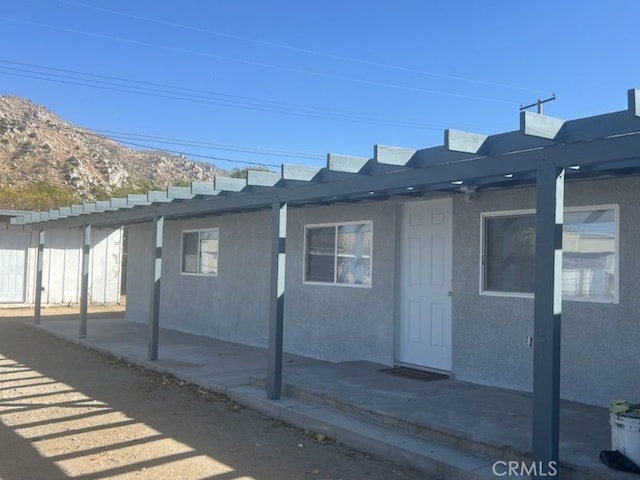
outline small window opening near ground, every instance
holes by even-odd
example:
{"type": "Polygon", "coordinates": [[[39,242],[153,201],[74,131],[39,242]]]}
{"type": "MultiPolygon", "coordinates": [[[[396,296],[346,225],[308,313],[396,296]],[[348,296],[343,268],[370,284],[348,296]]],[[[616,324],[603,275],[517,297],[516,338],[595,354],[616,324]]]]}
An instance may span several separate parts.
{"type": "MultiPolygon", "coordinates": [[[[564,214],[563,237],[563,266],[562,289],[563,299],[599,302],[617,302],[618,294],[618,207],[608,206],[566,208],[564,214]]],[[[482,215],[482,274],[481,293],[499,295],[531,296],[535,288],[535,243],[536,235],[534,211],[487,213],[482,215]]]]}
{"type": "Polygon", "coordinates": [[[181,273],[195,275],[217,276],[218,271],[219,228],[193,231],[182,231],[182,260],[181,273]]]}
{"type": "Polygon", "coordinates": [[[356,222],[319,225],[309,225],[305,227],[305,270],[304,279],[306,283],[316,283],[361,286],[371,286],[372,258],[372,222],[356,222]]]}

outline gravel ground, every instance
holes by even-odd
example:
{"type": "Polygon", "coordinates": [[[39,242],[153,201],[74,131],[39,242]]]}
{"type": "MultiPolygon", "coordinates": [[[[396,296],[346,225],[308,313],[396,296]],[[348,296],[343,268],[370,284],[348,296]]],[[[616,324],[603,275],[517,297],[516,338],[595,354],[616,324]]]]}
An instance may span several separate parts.
{"type": "MultiPolygon", "coordinates": [[[[0,480],[116,479],[211,479],[220,480],[279,479],[331,479],[410,480],[424,478],[419,472],[379,460],[311,432],[298,429],[245,408],[220,395],[206,391],[170,376],[151,372],[54,337],[24,324],[29,319],[14,311],[0,313],[0,349],[0,480]]],[[[52,309],[44,314],[56,314],[52,309]]]]}

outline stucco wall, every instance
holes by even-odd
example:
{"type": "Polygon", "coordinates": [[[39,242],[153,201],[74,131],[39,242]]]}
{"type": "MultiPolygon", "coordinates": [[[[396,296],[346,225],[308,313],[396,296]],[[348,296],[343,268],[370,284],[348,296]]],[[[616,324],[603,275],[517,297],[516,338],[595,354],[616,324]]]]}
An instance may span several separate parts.
{"type": "MultiPolygon", "coordinates": [[[[640,371],[637,367],[638,345],[640,338],[640,298],[638,294],[640,263],[637,245],[640,238],[640,216],[637,207],[640,197],[640,179],[632,177],[612,180],[600,180],[566,184],[565,206],[591,206],[601,204],[619,204],[619,250],[620,260],[619,279],[620,291],[618,304],[569,301],[563,301],[562,329],[561,394],[564,398],[605,406],[614,398],[625,398],[637,402],[640,371]]],[[[479,383],[524,390],[531,390],[533,349],[525,347],[525,337],[533,333],[533,299],[485,296],[479,294],[480,216],[482,212],[535,208],[535,188],[522,188],[491,192],[479,192],[469,204],[461,196],[454,198],[453,319],[453,370],[457,378],[479,383]]]]}
{"type": "Polygon", "coordinates": [[[160,324],[165,327],[251,345],[267,346],[269,313],[269,283],[271,236],[271,222],[270,211],[223,215],[196,219],[165,222],[162,289],[160,311],[160,324]],[[218,276],[180,275],[181,234],[182,229],[219,228],[218,276]]]}
{"type": "Polygon", "coordinates": [[[151,273],[153,251],[152,244],[152,227],[150,223],[130,225],[127,228],[127,256],[126,283],[127,297],[125,318],[130,321],[141,323],[148,323],[149,318],[152,272],[151,273]]]}
{"type": "Polygon", "coordinates": [[[313,208],[291,209],[288,214],[286,286],[285,301],[285,325],[284,346],[285,350],[317,358],[335,361],[366,360],[392,364],[394,357],[395,293],[395,202],[387,202],[352,204],[313,208]],[[327,285],[311,285],[303,283],[304,261],[304,225],[348,221],[373,221],[372,288],[327,285]]]}
{"type": "MultiPolygon", "coordinates": [[[[394,352],[394,299],[395,205],[390,202],[357,205],[296,209],[289,209],[288,216],[284,340],[285,351],[333,361],[364,359],[392,364],[394,352]],[[303,284],[304,224],[366,220],[373,221],[373,288],[303,284]]],[[[271,212],[265,211],[165,222],[160,313],[160,326],[251,345],[268,346],[271,237],[271,212]],[[185,229],[219,228],[219,245],[218,276],[180,275],[181,232],[185,229]]],[[[132,321],[148,322],[151,269],[151,224],[129,226],[127,282],[127,318],[132,321]]]]}

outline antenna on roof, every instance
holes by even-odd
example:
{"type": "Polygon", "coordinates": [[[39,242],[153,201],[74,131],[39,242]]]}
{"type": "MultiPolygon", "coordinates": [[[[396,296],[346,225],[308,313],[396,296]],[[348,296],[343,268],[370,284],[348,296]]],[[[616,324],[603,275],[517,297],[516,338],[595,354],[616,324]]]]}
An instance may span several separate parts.
{"type": "Polygon", "coordinates": [[[538,115],[543,113],[542,108],[542,104],[552,101],[556,99],[556,97],[555,93],[552,93],[552,96],[548,98],[543,100],[539,99],[534,103],[524,106],[521,103],[520,110],[521,111],[522,111],[532,107],[537,106],[537,111],[538,115]]]}

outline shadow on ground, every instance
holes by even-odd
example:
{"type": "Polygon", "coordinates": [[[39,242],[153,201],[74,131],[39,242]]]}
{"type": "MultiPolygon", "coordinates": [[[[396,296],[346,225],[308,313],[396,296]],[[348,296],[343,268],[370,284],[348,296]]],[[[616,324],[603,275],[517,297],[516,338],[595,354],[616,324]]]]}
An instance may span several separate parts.
{"type": "MultiPolygon", "coordinates": [[[[102,478],[233,479],[368,478],[372,480],[421,478],[417,472],[372,459],[365,455],[327,441],[317,442],[303,432],[241,407],[221,396],[207,392],[165,375],[147,372],[118,360],[56,338],[25,325],[25,319],[5,318],[0,323],[0,440],[3,450],[0,466],[0,479],[11,480],[29,478],[98,480],[102,478]]],[[[77,312],[45,316],[47,321],[77,318],[77,312]]],[[[90,314],[96,318],[121,318],[122,312],[90,314]]]]}

